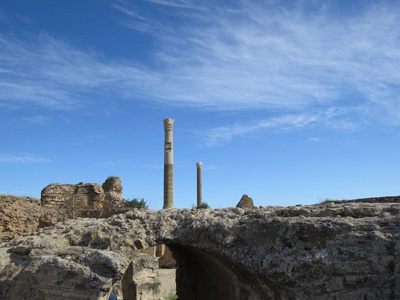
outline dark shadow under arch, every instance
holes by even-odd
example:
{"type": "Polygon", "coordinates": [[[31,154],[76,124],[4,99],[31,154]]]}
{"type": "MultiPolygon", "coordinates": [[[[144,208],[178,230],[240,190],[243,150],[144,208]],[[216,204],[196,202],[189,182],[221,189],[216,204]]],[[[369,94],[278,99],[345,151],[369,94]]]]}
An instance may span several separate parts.
{"type": "MultiPolygon", "coordinates": [[[[234,263],[225,259],[221,256],[217,254],[211,254],[194,247],[175,243],[165,242],[165,244],[171,251],[176,262],[177,267],[176,274],[176,289],[179,300],[202,300],[207,299],[230,300],[256,300],[279,299],[287,299],[285,292],[280,289],[272,282],[263,280],[247,271],[242,269],[234,263]]],[[[123,276],[122,283],[122,287],[123,295],[125,300],[136,300],[136,285],[133,278],[134,272],[131,263],[123,276]]]]}
{"type": "Polygon", "coordinates": [[[169,247],[177,263],[176,280],[177,294],[180,299],[211,299],[230,300],[237,299],[235,289],[235,279],[232,275],[232,271],[218,259],[195,248],[176,244],[168,244],[169,247]]]}
{"type": "Polygon", "coordinates": [[[177,294],[180,300],[202,300],[207,299],[230,300],[255,300],[280,299],[285,293],[276,287],[273,282],[268,282],[242,269],[234,263],[223,259],[222,256],[208,253],[194,247],[171,243],[167,243],[177,263],[176,280],[177,294]]]}

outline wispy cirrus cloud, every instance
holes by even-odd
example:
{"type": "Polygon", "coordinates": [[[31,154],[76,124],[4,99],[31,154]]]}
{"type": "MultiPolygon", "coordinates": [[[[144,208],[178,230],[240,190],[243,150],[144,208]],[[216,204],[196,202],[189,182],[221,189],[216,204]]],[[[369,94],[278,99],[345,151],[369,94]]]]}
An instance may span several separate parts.
{"type": "Polygon", "coordinates": [[[186,8],[194,9],[198,9],[199,8],[194,1],[180,0],[149,0],[149,2],[169,7],[186,8]]]}
{"type": "Polygon", "coordinates": [[[92,98],[98,95],[111,95],[115,93],[119,99],[129,95],[142,96],[150,85],[155,84],[159,75],[153,73],[145,68],[141,69],[136,67],[131,63],[103,61],[97,53],[90,51],[86,52],[78,49],[61,40],[52,37],[48,35],[42,35],[36,38],[33,44],[0,35],[0,62],[3,71],[0,75],[0,87],[2,91],[0,101],[12,107],[17,107],[27,103],[59,109],[73,109],[85,107],[92,105],[97,101],[92,98]],[[91,97],[86,96],[90,93],[91,97]]]}
{"type": "Polygon", "coordinates": [[[51,117],[39,115],[35,115],[35,116],[28,117],[23,119],[25,121],[29,123],[30,124],[37,126],[43,126],[48,124],[52,119],[51,117]]]}
{"type": "MultiPolygon", "coordinates": [[[[332,123],[345,122],[340,119],[349,112],[345,110],[335,108],[331,108],[323,112],[309,113],[291,114],[281,115],[277,117],[250,122],[244,124],[240,123],[224,126],[216,127],[204,132],[200,135],[205,141],[204,146],[211,147],[224,144],[237,137],[254,135],[264,131],[272,132],[293,131],[291,130],[310,128],[314,126],[325,126],[330,128],[334,126],[332,123]]],[[[346,124],[336,129],[341,129],[347,131],[355,129],[359,126],[352,121],[346,121],[346,124]]]]}
{"type": "Polygon", "coordinates": [[[157,9],[143,9],[141,1],[133,4],[125,1],[117,1],[112,4],[121,14],[124,26],[143,32],[151,36],[155,48],[150,50],[155,63],[149,65],[133,60],[110,59],[95,51],[80,49],[69,42],[43,34],[30,42],[0,34],[1,89],[0,106],[16,106],[28,103],[60,109],[72,109],[93,104],[96,98],[112,97],[114,101],[145,99],[166,104],[218,110],[265,109],[286,112],[301,112],[332,107],[364,107],[364,113],[395,119],[400,115],[399,97],[400,83],[400,5],[391,2],[369,3],[346,15],[338,17],[331,3],[313,7],[298,5],[286,5],[276,0],[274,6],[268,2],[246,1],[224,4],[218,2],[153,0],[147,3],[157,9]],[[158,18],[158,13],[170,17],[158,18]]]}
{"type": "Polygon", "coordinates": [[[121,160],[117,160],[113,161],[107,160],[108,161],[103,161],[96,163],[97,166],[106,167],[111,167],[120,165],[124,162],[121,160]]]}
{"type": "Polygon", "coordinates": [[[28,154],[18,155],[6,153],[0,153],[0,162],[7,163],[46,163],[50,162],[50,160],[37,156],[38,155],[28,154]]]}
{"type": "Polygon", "coordinates": [[[317,143],[327,141],[327,139],[323,139],[316,137],[309,137],[306,142],[311,143],[317,143]]]}
{"type": "Polygon", "coordinates": [[[175,9],[171,11],[180,22],[171,23],[159,22],[145,11],[137,12],[141,17],[142,26],[146,26],[160,46],[156,54],[160,61],[173,68],[167,79],[169,90],[174,96],[175,102],[194,104],[223,109],[262,108],[285,109],[303,109],[312,105],[330,105],[335,102],[341,102],[341,106],[351,106],[355,103],[351,97],[357,94],[357,100],[378,106],[383,97],[389,107],[396,106],[400,75],[398,71],[400,60],[398,49],[400,45],[400,9],[399,5],[384,1],[377,4],[361,5],[358,10],[342,17],[335,15],[334,8],[326,4],[314,8],[298,6],[287,6],[275,1],[274,6],[253,1],[243,1],[228,7],[222,5],[191,1],[192,5],[196,4],[200,12],[175,9]]]}

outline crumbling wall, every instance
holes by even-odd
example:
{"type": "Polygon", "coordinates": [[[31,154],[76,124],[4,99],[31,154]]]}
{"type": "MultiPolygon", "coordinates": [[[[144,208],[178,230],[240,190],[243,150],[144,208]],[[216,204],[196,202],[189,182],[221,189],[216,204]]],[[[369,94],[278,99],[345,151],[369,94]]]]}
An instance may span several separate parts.
{"type": "Polygon", "coordinates": [[[108,208],[115,207],[123,203],[122,192],[122,183],[120,177],[109,177],[102,185],[95,183],[91,183],[65,184],[54,183],[47,186],[41,191],[41,202],[44,207],[74,208],[108,208]]]}

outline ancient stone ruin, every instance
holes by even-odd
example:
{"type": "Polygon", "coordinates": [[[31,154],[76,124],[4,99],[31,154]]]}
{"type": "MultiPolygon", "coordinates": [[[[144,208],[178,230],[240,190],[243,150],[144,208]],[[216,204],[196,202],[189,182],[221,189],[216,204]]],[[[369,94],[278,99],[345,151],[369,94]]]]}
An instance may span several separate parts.
{"type": "Polygon", "coordinates": [[[107,300],[112,293],[125,300],[146,299],[137,294],[147,292],[150,296],[159,285],[153,278],[156,266],[144,260],[142,254],[145,249],[163,244],[169,247],[177,263],[176,280],[176,289],[179,299],[203,300],[208,299],[230,300],[299,299],[335,300],[376,299],[400,299],[400,204],[397,199],[390,199],[388,203],[372,203],[356,202],[287,207],[268,206],[250,209],[234,208],[199,210],[193,209],[135,210],[106,219],[78,219],[57,223],[51,228],[43,229],[32,235],[21,237],[0,245],[0,299],[82,299],[107,300]],[[150,281],[152,288],[145,292],[143,280],[150,281]]]}
{"type": "Polygon", "coordinates": [[[120,177],[108,177],[102,185],[97,183],[91,183],[65,184],[54,183],[47,186],[41,191],[41,200],[42,206],[49,207],[58,207],[62,208],[67,207],[94,208],[99,208],[116,207],[122,204],[124,200],[122,197],[122,183],[120,177]]]}

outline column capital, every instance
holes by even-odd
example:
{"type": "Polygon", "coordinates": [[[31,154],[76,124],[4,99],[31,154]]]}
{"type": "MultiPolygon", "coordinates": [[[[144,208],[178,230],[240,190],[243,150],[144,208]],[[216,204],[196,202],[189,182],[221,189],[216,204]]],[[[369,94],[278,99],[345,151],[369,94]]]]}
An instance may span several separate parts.
{"type": "Polygon", "coordinates": [[[201,168],[203,164],[201,163],[203,162],[197,162],[196,165],[197,168],[201,168]]]}
{"type": "Polygon", "coordinates": [[[174,127],[174,120],[169,118],[163,120],[164,126],[164,130],[170,130],[172,131],[174,127]]]}

